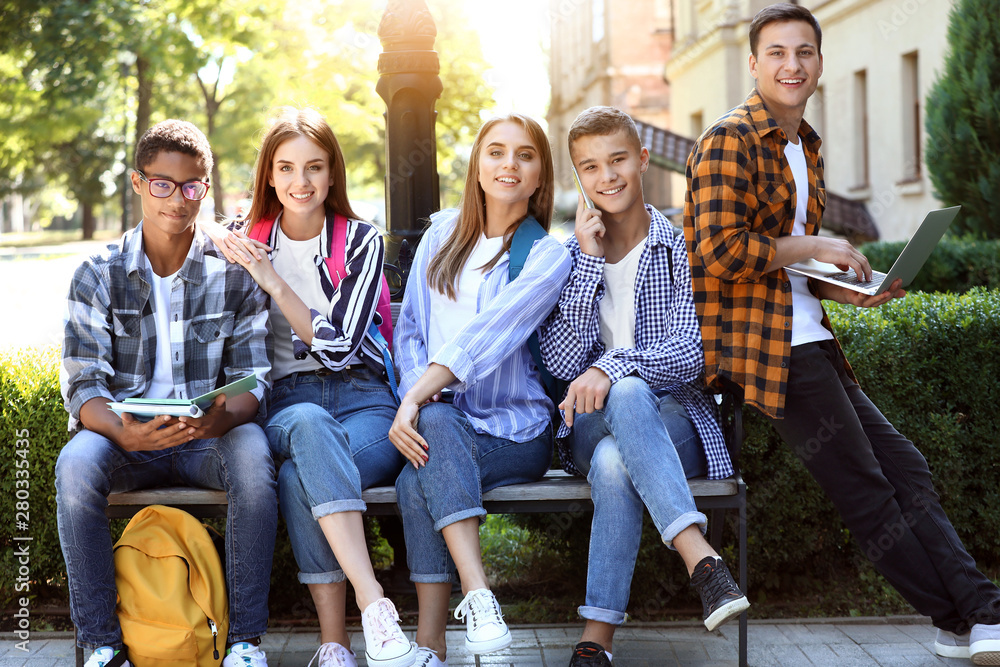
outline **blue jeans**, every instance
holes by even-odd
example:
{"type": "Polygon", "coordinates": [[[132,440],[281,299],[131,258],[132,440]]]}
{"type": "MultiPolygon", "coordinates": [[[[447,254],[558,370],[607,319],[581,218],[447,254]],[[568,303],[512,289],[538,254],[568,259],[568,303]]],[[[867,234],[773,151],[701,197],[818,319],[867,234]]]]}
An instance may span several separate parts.
{"type": "Polygon", "coordinates": [[[628,376],[613,384],[601,411],[576,416],[571,435],[571,449],[575,464],[591,483],[594,508],[589,554],[586,605],[579,608],[580,615],[586,619],[617,625],[624,622],[634,568],[640,544],[644,508],[648,509],[664,543],[672,549],[672,539],[690,525],[699,525],[704,533],[708,518],[697,510],[686,479],[706,474],[707,465],[702,444],[683,407],[666,391],[653,391],[640,377],[628,376]]]}
{"type": "Polygon", "coordinates": [[[58,532],[67,568],[72,622],[77,627],[79,644],[86,649],[122,646],[121,629],[115,612],[117,592],[114,575],[113,546],[105,510],[109,493],[169,485],[186,485],[227,491],[228,503],[225,564],[230,616],[229,643],[263,635],[267,630],[269,585],[277,518],[274,471],[265,436],[256,424],[244,424],[215,439],[194,440],[182,445],[158,451],[127,452],[99,434],[83,429],[63,447],[56,463],[56,488],[58,532]]]}
{"type": "Polygon", "coordinates": [[[342,371],[320,377],[312,373],[296,373],[276,381],[271,396],[271,407],[265,430],[279,473],[280,508],[285,519],[299,571],[298,580],[304,584],[340,582],[345,577],[316,519],[338,512],[363,511],[367,508],[361,497],[362,490],[379,485],[390,485],[405,463],[405,459],[391,443],[387,435],[398,409],[389,386],[367,368],[342,371]]]}
{"type": "Polygon", "coordinates": [[[482,501],[483,493],[501,486],[535,481],[543,477],[550,466],[552,457],[551,426],[534,439],[521,443],[476,432],[462,411],[448,403],[431,403],[420,409],[418,431],[429,445],[427,464],[418,470],[411,465],[405,467],[396,482],[398,505],[402,516],[411,580],[420,583],[453,582],[454,565],[441,532],[444,527],[469,518],[486,516],[482,501]]]}

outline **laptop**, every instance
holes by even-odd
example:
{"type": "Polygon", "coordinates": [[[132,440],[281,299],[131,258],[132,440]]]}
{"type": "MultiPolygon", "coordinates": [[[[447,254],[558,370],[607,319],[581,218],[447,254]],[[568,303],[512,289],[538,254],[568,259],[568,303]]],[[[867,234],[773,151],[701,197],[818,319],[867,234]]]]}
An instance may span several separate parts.
{"type": "Polygon", "coordinates": [[[888,272],[884,273],[872,269],[872,278],[869,282],[858,277],[853,269],[843,271],[834,265],[812,260],[785,266],[786,270],[857,291],[869,295],[874,295],[887,291],[897,278],[901,278],[903,288],[910,285],[951,223],[957,215],[961,207],[956,206],[929,212],[888,272]]]}

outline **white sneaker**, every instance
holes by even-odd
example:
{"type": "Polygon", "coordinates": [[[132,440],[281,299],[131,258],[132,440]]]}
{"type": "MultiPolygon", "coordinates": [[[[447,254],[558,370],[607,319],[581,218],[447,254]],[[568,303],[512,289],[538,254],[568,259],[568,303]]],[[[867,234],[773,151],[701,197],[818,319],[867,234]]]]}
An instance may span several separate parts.
{"type": "Polygon", "coordinates": [[[267,667],[266,654],[260,647],[248,642],[237,642],[231,646],[222,663],[222,667],[267,667]]]}
{"type": "Polygon", "coordinates": [[[362,614],[362,625],[365,638],[367,663],[369,667],[409,667],[413,664],[416,653],[416,646],[408,641],[399,626],[399,616],[392,602],[386,598],[381,598],[367,607],[362,614]]]}
{"type": "Polygon", "coordinates": [[[321,645],[306,667],[312,667],[314,661],[318,659],[317,667],[357,667],[356,656],[354,652],[341,645],[334,642],[329,642],[321,645]]]}
{"type": "Polygon", "coordinates": [[[974,624],[969,635],[969,656],[975,665],[1000,665],[1000,624],[974,624]]]}
{"type": "Polygon", "coordinates": [[[455,619],[467,621],[466,648],[472,653],[477,655],[501,650],[508,647],[512,640],[507,624],[503,620],[500,608],[493,593],[487,589],[478,589],[467,594],[454,613],[455,619]]]}
{"type": "Polygon", "coordinates": [[[952,658],[961,658],[968,659],[970,656],[969,643],[969,633],[962,635],[958,635],[954,633],[937,628],[937,635],[934,644],[935,652],[938,656],[952,658]]]}
{"type": "Polygon", "coordinates": [[[85,663],[84,667],[132,667],[126,658],[127,654],[126,650],[121,651],[116,655],[115,650],[111,647],[106,646],[98,648],[94,651],[85,663]]]}
{"type": "Polygon", "coordinates": [[[416,658],[413,667],[447,667],[447,660],[443,661],[437,657],[437,652],[429,648],[418,646],[416,650],[416,658]]]}

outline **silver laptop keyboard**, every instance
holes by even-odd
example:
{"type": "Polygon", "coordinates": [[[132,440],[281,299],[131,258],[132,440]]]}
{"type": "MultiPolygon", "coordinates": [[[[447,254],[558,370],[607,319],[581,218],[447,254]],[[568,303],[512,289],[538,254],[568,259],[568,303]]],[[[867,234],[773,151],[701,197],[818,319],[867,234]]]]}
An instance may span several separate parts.
{"type": "Polygon", "coordinates": [[[871,280],[867,281],[859,279],[854,270],[851,269],[846,272],[831,274],[827,277],[836,280],[863,288],[878,287],[884,280],[887,274],[873,270],[871,280]]]}

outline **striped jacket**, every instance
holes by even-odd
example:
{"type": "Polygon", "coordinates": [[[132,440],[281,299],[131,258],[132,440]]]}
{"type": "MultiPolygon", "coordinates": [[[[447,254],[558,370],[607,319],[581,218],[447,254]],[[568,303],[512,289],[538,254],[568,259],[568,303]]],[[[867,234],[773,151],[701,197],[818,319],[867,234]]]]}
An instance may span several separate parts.
{"type": "MultiPolygon", "coordinates": [[[[345,264],[346,274],[335,289],[325,259],[331,256],[334,240],[334,213],[328,209],[326,220],[318,240],[314,262],[324,294],[330,301],[330,309],[325,314],[311,308],[313,338],[311,347],[306,345],[292,329],[293,348],[295,357],[302,360],[309,353],[324,366],[332,370],[341,370],[351,362],[357,353],[361,361],[378,373],[384,373],[385,368],[379,347],[366,332],[373,319],[378,323],[376,308],[380,291],[384,257],[383,240],[378,230],[366,221],[348,220],[345,264]]],[[[268,254],[270,260],[280,251],[278,236],[280,213],[271,229],[268,245],[273,249],[268,254]]]]}

